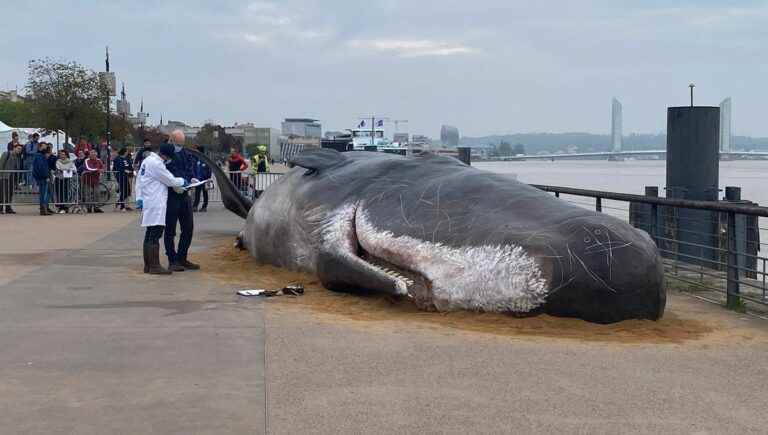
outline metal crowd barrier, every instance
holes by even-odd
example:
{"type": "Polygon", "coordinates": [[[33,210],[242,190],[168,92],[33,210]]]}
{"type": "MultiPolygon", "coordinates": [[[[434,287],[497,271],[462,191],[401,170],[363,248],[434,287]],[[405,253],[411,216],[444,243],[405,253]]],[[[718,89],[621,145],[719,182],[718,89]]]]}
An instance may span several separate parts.
{"type": "MultiPolygon", "coordinates": [[[[253,199],[258,198],[262,192],[274,182],[279,179],[282,174],[278,173],[255,173],[247,171],[230,172],[226,171],[230,181],[236,186],[243,196],[253,199]]],[[[221,195],[218,186],[212,181],[205,186],[209,191],[209,201],[214,202],[221,202],[221,195]]]]}
{"type": "MultiPolygon", "coordinates": [[[[135,177],[127,174],[122,176],[112,171],[104,171],[96,179],[86,175],[73,174],[70,178],[54,171],[47,185],[50,196],[49,206],[72,212],[82,212],[95,207],[116,206],[122,202],[133,207],[135,177]]],[[[29,171],[21,170],[17,171],[0,171],[0,207],[13,206],[37,206],[39,202],[39,187],[29,171]]],[[[278,173],[255,173],[245,171],[228,173],[230,179],[246,197],[255,199],[270,185],[282,175],[278,173]]],[[[220,190],[215,182],[212,180],[199,188],[208,192],[208,202],[221,202],[220,190]]],[[[198,193],[193,190],[190,195],[198,193]]]]}
{"type": "MultiPolygon", "coordinates": [[[[133,203],[133,178],[127,174],[120,175],[111,171],[105,171],[97,175],[81,174],[74,173],[70,176],[53,170],[47,184],[49,199],[48,203],[50,207],[66,212],[79,213],[106,206],[116,206],[123,202],[127,205],[133,203]]],[[[0,208],[19,206],[35,206],[39,205],[40,187],[38,183],[31,175],[31,171],[0,171],[0,208]]]]}

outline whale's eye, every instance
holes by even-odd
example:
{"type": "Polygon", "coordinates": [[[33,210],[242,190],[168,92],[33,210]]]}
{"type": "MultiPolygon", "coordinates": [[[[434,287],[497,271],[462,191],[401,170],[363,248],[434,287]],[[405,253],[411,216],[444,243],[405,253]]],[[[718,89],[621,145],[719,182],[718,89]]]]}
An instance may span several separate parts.
{"type": "Polygon", "coordinates": [[[592,240],[588,237],[585,237],[584,239],[584,243],[588,243],[592,240]]]}
{"type": "Polygon", "coordinates": [[[599,229],[595,229],[594,232],[595,235],[601,235],[601,230],[599,229]]]}
{"type": "Polygon", "coordinates": [[[303,175],[304,176],[311,176],[317,173],[318,171],[315,169],[307,169],[303,175]]]}

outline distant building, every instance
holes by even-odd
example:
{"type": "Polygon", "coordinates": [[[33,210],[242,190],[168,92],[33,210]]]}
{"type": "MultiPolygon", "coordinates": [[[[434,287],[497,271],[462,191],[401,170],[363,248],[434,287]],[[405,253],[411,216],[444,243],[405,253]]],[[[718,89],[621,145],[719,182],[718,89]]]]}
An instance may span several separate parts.
{"type": "Polygon", "coordinates": [[[320,139],[322,135],[321,125],[318,120],[306,118],[286,118],[282,123],[282,135],[289,137],[296,137],[315,138],[320,139]]]}
{"type": "Polygon", "coordinates": [[[0,101],[19,102],[21,98],[18,93],[17,90],[12,90],[4,91],[0,90],[0,101]]]}
{"type": "Polygon", "coordinates": [[[459,143],[459,132],[457,128],[452,126],[444,125],[441,128],[441,143],[446,146],[451,147],[457,147],[459,143]]]}
{"type": "Polygon", "coordinates": [[[323,137],[326,139],[333,139],[344,136],[348,135],[350,133],[347,133],[339,131],[328,131],[324,133],[323,137]]]}
{"type": "Polygon", "coordinates": [[[279,150],[280,131],[274,128],[264,127],[256,127],[253,123],[237,124],[231,127],[225,127],[225,133],[241,139],[244,146],[254,144],[266,146],[269,157],[273,159],[278,159],[280,155],[279,150]]]}
{"type": "Polygon", "coordinates": [[[394,133],[393,138],[393,142],[403,144],[405,144],[409,142],[409,134],[407,133],[394,133]]]}
{"type": "Polygon", "coordinates": [[[189,126],[184,123],[180,121],[174,121],[170,120],[164,125],[160,124],[159,129],[163,134],[169,134],[175,130],[179,130],[183,132],[187,139],[195,137],[200,131],[202,128],[189,126]]]}
{"type": "Polygon", "coordinates": [[[730,97],[722,101],[720,105],[720,152],[732,152],[732,121],[731,117],[732,113],[732,101],[730,97]]]}
{"type": "Polygon", "coordinates": [[[622,151],[623,145],[623,108],[621,103],[615,98],[613,98],[612,103],[611,141],[611,150],[614,152],[618,152],[622,151]]]}

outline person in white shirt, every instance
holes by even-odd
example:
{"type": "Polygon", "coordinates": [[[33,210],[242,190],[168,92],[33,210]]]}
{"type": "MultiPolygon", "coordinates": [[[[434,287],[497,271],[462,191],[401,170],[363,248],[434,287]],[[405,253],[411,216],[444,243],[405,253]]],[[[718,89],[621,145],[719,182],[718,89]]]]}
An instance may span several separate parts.
{"type": "Polygon", "coordinates": [[[164,231],[168,192],[168,188],[181,189],[188,183],[182,178],[173,176],[165,166],[165,162],[171,159],[175,151],[173,145],[164,144],[160,146],[159,153],[152,152],[142,162],[137,177],[135,189],[136,193],[136,204],[138,209],[142,210],[142,216],[141,225],[146,228],[143,248],[144,262],[144,273],[163,275],[172,274],[170,270],[164,268],[160,265],[159,246],[159,241],[164,231]]]}

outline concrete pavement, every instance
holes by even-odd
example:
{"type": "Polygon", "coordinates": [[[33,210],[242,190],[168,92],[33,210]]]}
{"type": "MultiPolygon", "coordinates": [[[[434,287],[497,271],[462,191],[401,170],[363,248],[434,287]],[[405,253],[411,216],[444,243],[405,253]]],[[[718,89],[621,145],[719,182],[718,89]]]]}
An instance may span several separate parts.
{"type": "Polygon", "coordinates": [[[0,240],[14,240],[0,248],[0,317],[0,428],[15,433],[338,433],[766,433],[768,400],[768,327],[764,321],[736,314],[686,296],[671,295],[665,322],[629,322],[608,327],[550,318],[520,319],[489,316],[421,313],[383,298],[333,294],[319,288],[313,278],[260,266],[227,248],[243,221],[219,209],[196,217],[195,255],[208,270],[175,274],[171,279],[140,274],[139,231],[129,215],[54,217],[12,217],[13,226],[0,225],[0,240]],[[238,299],[232,291],[245,287],[274,287],[298,279],[309,289],[302,298],[238,299]],[[50,239],[50,250],[10,229],[45,231],[52,239],[66,233],[74,245],[50,239]]]}

